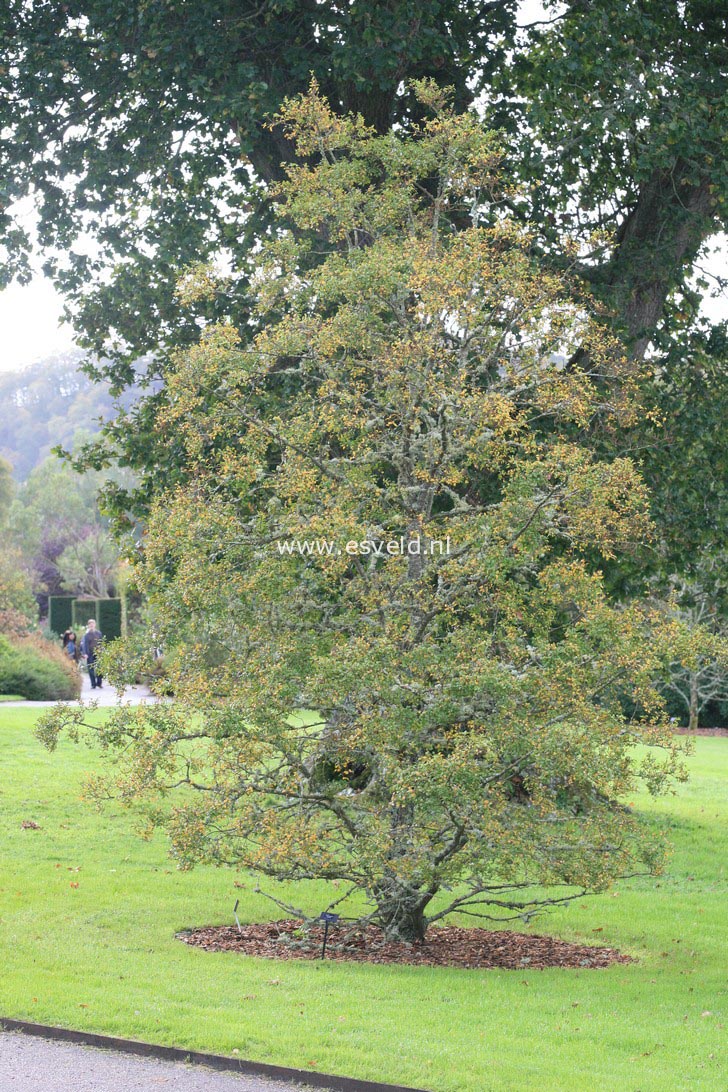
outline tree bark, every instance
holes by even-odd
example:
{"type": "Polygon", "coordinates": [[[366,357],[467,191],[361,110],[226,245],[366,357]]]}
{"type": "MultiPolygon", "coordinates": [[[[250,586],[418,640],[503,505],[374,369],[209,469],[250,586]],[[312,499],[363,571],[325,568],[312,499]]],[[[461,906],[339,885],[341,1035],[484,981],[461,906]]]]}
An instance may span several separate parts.
{"type": "Polygon", "coordinates": [[[432,898],[431,892],[424,892],[406,887],[395,881],[389,882],[385,880],[376,890],[375,897],[377,904],[377,920],[383,930],[386,939],[410,944],[423,941],[426,934],[428,923],[424,910],[432,898]]]}
{"type": "Polygon", "coordinates": [[[708,179],[694,180],[695,167],[679,159],[671,169],[657,169],[643,186],[633,207],[618,230],[616,251],[605,269],[593,273],[594,288],[605,287],[608,299],[617,312],[617,321],[629,338],[633,357],[643,356],[662,314],[669,293],[678,281],[682,268],[694,258],[700,246],[711,230],[714,206],[708,179]]]}
{"type": "Polygon", "coordinates": [[[691,672],[690,677],[689,726],[689,730],[694,731],[699,727],[698,681],[696,672],[691,672]]]}

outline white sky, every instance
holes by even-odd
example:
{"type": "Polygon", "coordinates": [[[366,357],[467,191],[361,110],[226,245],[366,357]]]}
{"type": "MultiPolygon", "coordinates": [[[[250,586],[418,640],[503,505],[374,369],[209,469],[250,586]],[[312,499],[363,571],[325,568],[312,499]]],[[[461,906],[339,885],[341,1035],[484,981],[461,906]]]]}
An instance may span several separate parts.
{"type": "Polygon", "coordinates": [[[11,285],[0,294],[0,371],[15,370],[35,361],[73,347],[71,327],[59,325],[62,306],[61,301],[49,280],[40,275],[28,286],[11,285]]]}
{"type": "MultiPolygon", "coordinates": [[[[0,371],[15,370],[50,355],[73,347],[72,330],[67,324],[61,324],[62,303],[51,282],[39,272],[28,286],[12,285],[0,293],[0,371]]],[[[704,263],[704,268],[715,274],[725,273],[728,267],[726,237],[722,236],[719,250],[704,263]]],[[[715,321],[728,318],[728,297],[724,294],[719,300],[706,299],[704,311],[715,321]]],[[[544,16],[540,0],[523,0],[519,12],[519,22],[526,23],[544,16]]]]}

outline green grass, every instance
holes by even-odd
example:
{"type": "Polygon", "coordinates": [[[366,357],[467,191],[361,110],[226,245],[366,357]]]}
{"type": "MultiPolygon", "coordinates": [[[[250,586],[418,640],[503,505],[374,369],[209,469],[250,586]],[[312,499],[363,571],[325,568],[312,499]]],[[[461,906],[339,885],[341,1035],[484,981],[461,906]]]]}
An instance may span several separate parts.
{"type": "Polygon", "coordinates": [[[19,695],[15,695],[11,694],[7,695],[3,694],[0,694],[0,703],[7,702],[11,702],[22,701],[27,700],[19,695]]]}
{"type": "MultiPolygon", "coordinates": [[[[594,1088],[640,1092],[726,1088],[719,1052],[725,1020],[726,884],[728,739],[700,738],[690,762],[692,780],[676,797],[640,805],[668,816],[676,850],[666,877],[622,883],[616,890],[539,919],[531,930],[618,947],[636,955],[640,962],[599,971],[473,971],[328,963],[274,962],[192,949],[173,939],[176,930],[194,924],[230,922],[233,901],[241,897],[240,917],[265,921],[271,906],[251,889],[235,889],[235,872],[205,868],[180,874],[168,860],[161,837],[147,844],[134,836],[130,817],[112,810],[100,816],[80,800],[80,776],[98,761],[93,751],[64,741],[53,756],[44,751],[31,733],[37,711],[6,708],[0,720],[0,1015],[97,1031],[296,1066],[450,1092],[579,1092],[594,1088]],[[40,823],[41,830],[20,829],[25,819],[40,823]]],[[[328,901],[322,890],[312,885],[295,899],[316,911],[328,901]]]]}

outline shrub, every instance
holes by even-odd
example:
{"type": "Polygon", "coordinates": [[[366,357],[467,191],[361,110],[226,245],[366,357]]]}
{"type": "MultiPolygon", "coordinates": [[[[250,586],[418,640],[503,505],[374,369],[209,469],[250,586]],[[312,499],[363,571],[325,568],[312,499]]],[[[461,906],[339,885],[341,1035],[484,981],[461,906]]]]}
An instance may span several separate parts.
{"type": "Polygon", "coordinates": [[[24,638],[31,634],[32,628],[27,616],[22,612],[13,608],[7,609],[0,609],[0,634],[12,638],[24,638]]]}
{"type": "Polygon", "coordinates": [[[0,693],[18,694],[29,700],[75,700],[80,695],[81,678],[77,668],[59,647],[39,636],[22,637],[13,643],[5,637],[0,636],[0,693]]]}

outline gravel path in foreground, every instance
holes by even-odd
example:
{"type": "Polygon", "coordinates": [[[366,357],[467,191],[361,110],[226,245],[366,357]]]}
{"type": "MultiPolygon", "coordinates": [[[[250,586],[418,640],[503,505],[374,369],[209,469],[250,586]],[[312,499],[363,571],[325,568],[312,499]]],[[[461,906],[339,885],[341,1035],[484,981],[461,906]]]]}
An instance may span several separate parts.
{"type": "Polygon", "coordinates": [[[13,1032],[0,1032],[0,1092],[163,1092],[167,1089],[171,1092],[304,1092],[304,1087],[258,1077],[218,1072],[205,1067],[138,1057],[120,1052],[55,1041],[13,1032]]]}

